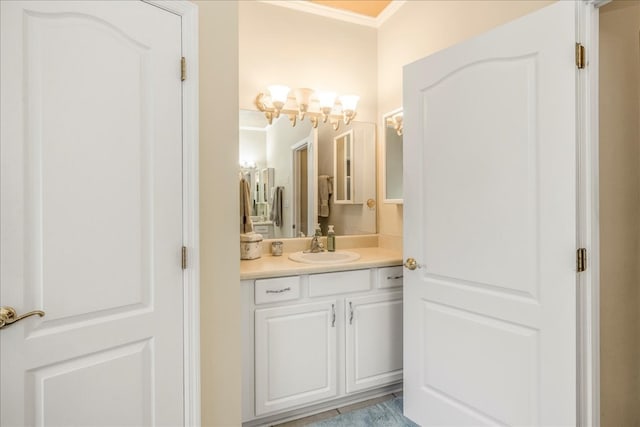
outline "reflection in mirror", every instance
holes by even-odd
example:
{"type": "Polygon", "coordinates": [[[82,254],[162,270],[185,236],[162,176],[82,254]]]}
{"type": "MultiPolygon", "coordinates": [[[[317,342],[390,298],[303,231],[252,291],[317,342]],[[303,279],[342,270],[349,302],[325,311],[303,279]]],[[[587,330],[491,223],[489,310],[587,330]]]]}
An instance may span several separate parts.
{"type": "Polygon", "coordinates": [[[280,238],[308,236],[313,234],[316,224],[320,223],[325,235],[329,224],[334,225],[337,235],[370,234],[376,233],[376,216],[375,207],[371,208],[361,201],[375,198],[375,125],[371,123],[353,122],[347,126],[342,125],[338,133],[329,125],[320,124],[317,129],[313,129],[308,120],[299,121],[293,128],[288,118],[283,116],[269,125],[263,114],[257,111],[241,110],[239,115],[240,127],[240,141],[239,158],[242,175],[250,181],[252,218],[255,231],[267,238],[280,238]],[[336,172],[335,138],[342,135],[343,147],[340,162],[344,176],[349,176],[348,185],[344,187],[351,195],[350,201],[339,203],[336,197],[336,172]]]}
{"type": "Polygon", "coordinates": [[[352,191],[352,174],[351,161],[353,157],[353,145],[351,142],[353,138],[353,132],[349,131],[334,138],[334,172],[335,200],[335,204],[354,203],[352,191]]]}
{"type": "Polygon", "coordinates": [[[395,204],[403,204],[403,138],[402,133],[403,117],[401,108],[383,115],[384,131],[382,168],[384,175],[383,180],[383,198],[384,203],[395,204]]]}

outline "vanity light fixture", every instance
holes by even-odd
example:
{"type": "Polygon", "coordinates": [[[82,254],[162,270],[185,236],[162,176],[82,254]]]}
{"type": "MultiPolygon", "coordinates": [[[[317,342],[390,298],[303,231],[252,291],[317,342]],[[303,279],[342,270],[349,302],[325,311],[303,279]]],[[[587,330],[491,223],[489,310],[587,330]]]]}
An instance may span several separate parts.
{"type": "Polygon", "coordinates": [[[400,112],[390,117],[387,117],[386,122],[386,126],[389,127],[394,128],[396,131],[398,136],[402,136],[403,134],[403,114],[404,113],[400,112]]]}
{"type": "Polygon", "coordinates": [[[356,109],[359,99],[358,95],[349,95],[337,96],[332,92],[316,92],[307,88],[300,88],[292,90],[285,85],[271,85],[266,93],[259,93],[255,100],[255,104],[259,111],[264,112],[269,124],[281,114],[286,114],[289,118],[291,123],[294,128],[298,120],[303,120],[307,116],[313,127],[317,128],[319,122],[330,123],[334,130],[338,130],[341,121],[348,125],[356,117],[356,109]]]}

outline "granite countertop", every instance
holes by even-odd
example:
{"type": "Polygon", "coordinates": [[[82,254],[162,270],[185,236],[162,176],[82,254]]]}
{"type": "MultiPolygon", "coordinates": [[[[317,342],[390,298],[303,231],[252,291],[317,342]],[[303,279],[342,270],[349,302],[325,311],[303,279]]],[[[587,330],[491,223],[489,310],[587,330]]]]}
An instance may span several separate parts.
{"type": "Polygon", "coordinates": [[[328,264],[310,264],[297,262],[293,261],[288,258],[289,253],[285,253],[281,256],[274,256],[267,254],[258,259],[252,260],[241,260],[240,265],[240,276],[241,280],[247,280],[288,276],[307,274],[331,272],[352,270],[376,267],[395,266],[402,264],[402,252],[394,250],[376,247],[366,247],[362,248],[350,248],[346,250],[360,254],[360,259],[349,263],[326,265],[328,264]]]}

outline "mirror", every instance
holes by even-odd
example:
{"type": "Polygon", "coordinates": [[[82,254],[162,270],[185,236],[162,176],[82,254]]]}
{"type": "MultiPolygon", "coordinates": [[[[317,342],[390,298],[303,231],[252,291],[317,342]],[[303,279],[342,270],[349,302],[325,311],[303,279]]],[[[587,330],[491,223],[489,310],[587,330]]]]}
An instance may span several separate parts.
{"type": "Polygon", "coordinates": [[[403,137],[402,132],[403,120],[402,109],[397,109],[382,116],[384,125],[382,170],[384,174],[383,181],[383,202],[391,204],[403,204],[403,137]]]}
{"type": "Polygon", "coordinates": [[[298,121],[294,128],[287,117],[283,116],[269,125],[262,112],[241,110],[239,115],[240,129],[239,163],[242,177],[249,182],[254,230],[267,238],[286,238],[312,235],[316,224],[320,224],[325,236],[330,223],[339,235],[372,234],[376,233],[376,220],[375,203],[370,208],[365,202],[370,199],[375,201],[375,124],[355,121],[346,127],[342,122],[338,131],[334,131],[331,125],[321,123],[315,130],[307,120],[298,121]]]}
{"type": "Polygon", "coordinates": [[[353,132],[349,131],[334,138],[334,175],[334,180],[335,204],[354,203],[352,180],[353,179],[351,163],[353,158],[353,146],[352,142],[353,136],[353,132]]]}

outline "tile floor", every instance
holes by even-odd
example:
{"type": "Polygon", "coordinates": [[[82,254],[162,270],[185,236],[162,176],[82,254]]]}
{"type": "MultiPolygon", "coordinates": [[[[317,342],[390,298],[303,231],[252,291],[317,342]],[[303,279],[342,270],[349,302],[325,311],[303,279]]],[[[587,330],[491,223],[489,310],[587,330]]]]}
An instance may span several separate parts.
{"type": "Polygon", "coordinates": [[[311,423],[321,421],[342,414],[377,404],[378,403],[398,397],[402,396],[402,392],[396,392],[398,393],[393,393],[376,398],[353,404],[327,411],[307,417],[272,426],[273,427],[300,427],[305,426],[311,423]]]}

